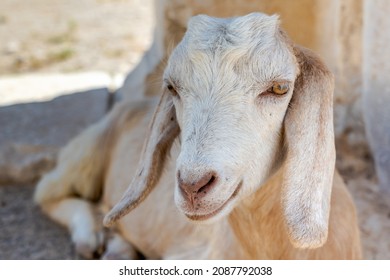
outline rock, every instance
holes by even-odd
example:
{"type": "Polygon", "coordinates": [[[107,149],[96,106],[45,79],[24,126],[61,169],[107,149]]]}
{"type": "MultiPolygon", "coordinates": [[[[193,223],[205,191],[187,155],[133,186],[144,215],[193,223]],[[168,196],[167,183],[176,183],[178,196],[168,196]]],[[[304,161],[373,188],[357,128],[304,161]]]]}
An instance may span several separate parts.
{"type": "MultiPolygon", "coordinates": [[[[24,103],[17,104],[0,107],[0,184],[23,184],[35,182],[46,172],[54,166],[57,152],[71,139],[92,123],[96,122],[106,113],[109,94],[107,88],[98,88],[59,96],[49,101],[24,103]]],[[[28,90],[28,83],[26,86],[24,100],[29,100],[34,98],[34,88],[28,90]]],[[[67,80],[62,83],[68,84],[67,80]]],[[[19,87],[24,87],[22,83],[19,87]]]]}
{"type": "Polygon", "coordinates": [[[54,167],[56,158],[57,149],[52,147],[39,146],[35,145],[11,144],[2,148],[0,151],[0,184],[25,184],[35,182],[45,173],[54,167]]]}
{"type": "Polygon", "coordinates": [[[81,131],[90,124],[95,122],[105,114],[107,107],[108,96],[109,94],[107,88],[102,88],[61,96],[47,102],[33,102],[0,107],[0,125],[1,129],[0,140],[0,147],[9,143],[15,143],[31,145],[39,145],[61,147],[67,143],[70,139],[81,131]]]}

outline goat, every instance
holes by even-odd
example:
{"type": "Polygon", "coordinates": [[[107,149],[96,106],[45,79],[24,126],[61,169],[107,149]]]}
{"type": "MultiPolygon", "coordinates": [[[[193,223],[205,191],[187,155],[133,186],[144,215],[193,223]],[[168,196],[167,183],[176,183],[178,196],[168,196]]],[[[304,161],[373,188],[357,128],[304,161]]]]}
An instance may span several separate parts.
{"type": "Polygon", "coordinates": [[[57,167],[40,181],[35,192],[35,200],[50,217],[69,228],[78,252],[89,258],[107,241],[104,258],[135,258],[137,249],[147,258],[180,259],[361,259],[361,246],[354,204],[340,176],[335,169],[335,151],[333,125],[333,76],[320,59],[310,51],[292,43],[280,28],[278,17],[253,12],[246,16],[224,19],[201,15],[191,18],[184,38],[171,54],[164,75],[163,91],[154,113],[155,100],[145,100],[137,103],[121,102],[102,120],[77,137],[62,150],[57,167]],[[115,231],[109,241],[103,239],[101,220],[96,219],[94,201],[101,200],[101,210],[105,213],[104,224],[113,227],[115,231]]]}

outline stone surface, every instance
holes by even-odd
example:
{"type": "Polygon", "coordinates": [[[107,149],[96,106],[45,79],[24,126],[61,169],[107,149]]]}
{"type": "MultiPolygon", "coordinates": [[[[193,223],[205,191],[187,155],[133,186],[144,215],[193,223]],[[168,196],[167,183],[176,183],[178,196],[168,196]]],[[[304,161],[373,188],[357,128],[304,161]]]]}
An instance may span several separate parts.
{"type": "Polygon", "coordinates": [[[33,145],[10,144],[9,146],[4,146],[0,151],[0,185],[5,184],[24,184],[37,181],[43,174],[53,168],[56,160],[57,149],[53,147],[49,147],[33,145]]]}
{"type": "MultiPolygon", "coordinates": [[[[49,220],[33,203],[32,198],[34,189],[33,185],[42,175],[54,166],[57,154],[60,148],[89,125],[97,121],[106,114],[109,97],[109,93],[106,87],[102,87],[83,91],[65,92],[71,89],[83,88],[83,82],[76,83],[77,79],[85,79],[85,74],[76,78],[70,74],[70,79],[56,79],[52,89],[44,86],[31,86],[46,82],[45,80],[21,77],[18,83],[15,77],[11,84],[15,87],[9,92],[15,95],[2,99],[0,94],[0,220],[0,259],[73,259],[77,258],[66,230],[49,220]],[[8,103],[17,103],[12,105],[8,103]]],[[[102,80],[89,81],[85,80],[84,87],[89,82],[90,86],[102,84],[102,80]]],[[[48,84],[54,81],[51,75],[48,79],[48,84]]]]}
{"type": "Polygon", "coordinates": [[[98,120],[105,114],[107,107],[108,91],[104,88],[100,88],[57,97],[51,101],[26,103],[0,107],[0,125],[2,133],[0,135],[0,145],[11,143],[60,147],[67,143],[73,137],[88,125],[98,120]]]}
{"type": "Polygon", "coordinates": [[[66,229],[51,221],[44,215],[40,211],[38,207],[34,205],[31,198],[34,190],[33,186],[25,185],[27,186],[0,186],[0,260],[20,259],[77,259],[78,257],[70,241],[70,237],[66,229]]]}
{"type": "MultiPolygon", "coordinates": [[[[106,113],[109,96],[108,88],[97,88],[59,96],[49,101],[45,101],[15,104],[0,107],[0,184],[21,183],[28,183],[35,182],[45,172],[52,168],[55,162],[56,152],[71,139],[89,125],[97,121],[106,113]]],[[[28,92],[23,98],[27,100],[41,96],[35,93],[39,88],[28,92]]],[[[17,92],[29,88],[29,84],[23,84],[24,78],[22,78],[17,92]]],[[[69,88],[66,78],[62,84],[69,88]]]]}

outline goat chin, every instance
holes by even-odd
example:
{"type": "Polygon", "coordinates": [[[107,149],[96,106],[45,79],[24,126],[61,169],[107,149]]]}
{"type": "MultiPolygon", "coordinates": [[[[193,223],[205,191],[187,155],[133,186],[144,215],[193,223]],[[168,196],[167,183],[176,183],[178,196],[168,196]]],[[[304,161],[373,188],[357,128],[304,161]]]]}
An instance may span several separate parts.
{"type": "Polygon", "coordinates": [[[172,53],[164,74],[164,88],[159,101],[121,102],[102,120],[79,135],[62,150],[57,167],[40,181],[34,199],[50,217],[69,228],[78,252],[88,257],[108,240],[106,256],[133,257],[136,248],[148,258],[229,259],[361,259],[360,239],[354,204],[342,180],[335,169],[335,154],[333,124],[333,76],[315,54],[292,43],[280,28],[277,17],[255,13],[243,17],[220,19],[203,16],[194,17],[189,23],[185,37],[172,53]],[[103,223],[112,227],[114,238],[102,238],[102,224],[94,215],[96,206],[90,201],[100,199],[107,214],[103,223]],[[184,207],[189,200],[193,209],[188,212],[184,207]],[[247,178],[244,182],[234,185],[238,178],[247,178]],[[117,248],[127,248],[124,253],[117,248]],[[132,244],[123,247],[116,244],[132,244]]]}

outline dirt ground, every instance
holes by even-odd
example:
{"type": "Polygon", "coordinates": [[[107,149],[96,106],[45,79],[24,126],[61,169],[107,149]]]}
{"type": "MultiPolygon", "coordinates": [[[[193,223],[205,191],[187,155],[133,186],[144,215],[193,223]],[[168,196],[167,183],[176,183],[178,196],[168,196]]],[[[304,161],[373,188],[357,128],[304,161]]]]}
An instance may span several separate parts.
{"type": "Polygon", "coordinates": [[[153,23],[151,0],[36,0],[32,1],[12,0],[0,0],[0,75],[6,75],[19,73],[68,72],[92,70],[101,70],[112,74],[125,73],[137,62],[150,43],[153,23]]]}
{"type": "MultiPolygon", "coordinates": [[[[133,67],[150,44],[153,19],[151,0],[38,0],[31,1],[14,0],[0,0],[0,75],[13,75],[33,73],[66,72],[97,70],[105,71],[113,75],[119,73],[124,74],[133,67]]],[[[33,186],[0,186],[0,259],[77,259],[66,231],[43,216],[31,201],[33,186]]],[[[346,182],[357,206],[365,259],[390,259],[390,208],[385,202],[377,186],[372,159],[368,147],[363,143],[352,147],[347,144],[346,137],[341,137],[337,142],[338,159],[337,166],[346,182]]]]}

